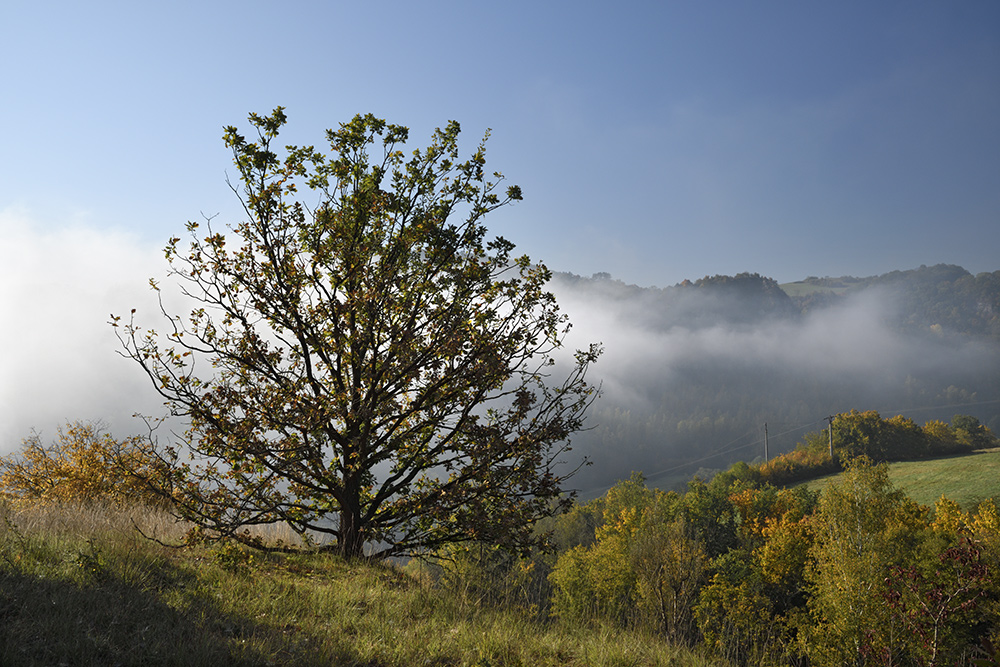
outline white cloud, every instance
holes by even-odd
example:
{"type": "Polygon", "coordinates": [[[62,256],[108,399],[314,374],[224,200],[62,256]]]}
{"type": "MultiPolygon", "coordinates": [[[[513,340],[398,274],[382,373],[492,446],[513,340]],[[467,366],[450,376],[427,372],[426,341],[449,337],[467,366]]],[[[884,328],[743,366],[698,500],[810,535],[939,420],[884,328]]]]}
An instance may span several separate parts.
{"type": "Polygon", "coordinates": [[[603,381],[606,397],[617,404],[651,409],[665,391],[673,390],[691,368],[727,368],[734,376],[755,368],[771,369],[791,377],[821,377],[871,388],[887,380],[916,375],[972,372],[994,357],[984,345],[967,340],[904,335],[887,324],[893,319],[893,299],[879,290],[866,290],[835,306],[819,309],[801,318],[776,317],[747,324],[720,323],[692,326],[702,308],[711,308],[711,298],[697,295],[677,296],[671,302],[674,315],[668,320],[649,320],[665,306],[647,294],[628,298],[619,293],[602,293],[598,285],[567,285],[556,279],[552,287],[574,326],[566,344],[571,348],[583,347],[591,341],[602,341],[605,351],[593,373],[603,381]]]}
{"type": "Polygon", "coordinates": [[[66,420],[104,420],[117,435],[139,431],[139,423],[130,418],[135,411],[159,411],[160,401],[139,369],[116,353],[120,347],[108,322],[110,313],[125,314],[134,307],[151,313],[156,304],[148,287],[148,278],[163,273],[165,262],[162,253],[121,232],[110,232],[78,225],[47,229],[34,222],[27,212],[9,209],[0,212],[0,349],[0,453],[8,453],[35,428],[47,439],[66,420]]]}

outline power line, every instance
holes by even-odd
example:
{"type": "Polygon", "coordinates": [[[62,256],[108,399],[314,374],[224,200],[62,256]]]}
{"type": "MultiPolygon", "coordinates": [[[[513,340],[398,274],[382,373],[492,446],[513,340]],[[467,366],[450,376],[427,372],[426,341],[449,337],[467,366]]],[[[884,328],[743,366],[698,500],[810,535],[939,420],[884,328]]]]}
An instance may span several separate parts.
{"type": "MultiPolygon", "coordinates": [[[[726,444],[723,449],[714,452],[704,457],[652,473],[643,476],[650,479],[692,466],[718,457],[727,454],[765,443],[765,439],[757,439],[747,444],[741,445],[727,449],[726,448],[752,433],[752,429],[726,444]]],[[[994,404],[1000,403],[1000,399],[992,399],[990,400],[932,406],[894,410],[883,410],[878,412],[900,414],[947,408],[955,408],[994,404]]],[[[793,427],[770,437],[777,438],[812,427],[825,421],[831,421],[836,415],[833,415],[793,427]]],[[[615,485],[611,485],[580,492],[589,494],[604,491],[611,489],[615,485]]]]}
{"type": "Polygon", "coordinates": [[[949,404],[916,408],[901,409],[885,410],[880,412],[900,414],[940,409],[965,407],[1000,403],[1000,399],[993,399],[989,400],[954,404],[949,404]]]}
{"type": "MultiPolygon", "coordinates": [[[[649,474],[650,478],[658,476],[715,458],[719,456],[751,447],[760,444],[761,440],[757,440],[750,443],[729,449],[723,449],[715,452],[705,457],[691,461],[685,463],[674,467],[649,474]]],[[[726,446],[730,445],[742,439],[753,431],[749,431],[730,442],[726,446]]]]}
{"type": "MultiPolygon", "coordinates": [[[[702,458],[687,462],[677,466],[649,474],[642,473],[646,479],[651,479],[658,476],[718,457],[718,456],[750,447],[760,442],[756,441],[745,445],[726,450],[721,450],[702,458]]],[[[577,490],[581,493],[589,494],[602,492],[612,488],[616,485],[613,484],[608,486],[599,487],[587,490],[577,490]]],[[[726,446],[734,443],[749,435],[752,431],[747,432],[731,441],[726,446]]]]}
{"type": "MultiPolygon", "coordinates": [[[[695,464],[704,462],[720,456],[762,444],[763,439],[758,439],[749,443],[728,449],[721,449],[707,456],[692,461],[688,461],[682,464],[647,475],[649,479],[691,466],[695,464]]],[[[825,420],[826,419],[820,419],[787,430],[772,437],[779,437],[808,428],[825,420]]],[[[753,430],[751,430],[731,441],[724,446],[725,448],[747,436],[753,430]]],[[[602,488],[610,489],[614,485],[602,488]]]]}

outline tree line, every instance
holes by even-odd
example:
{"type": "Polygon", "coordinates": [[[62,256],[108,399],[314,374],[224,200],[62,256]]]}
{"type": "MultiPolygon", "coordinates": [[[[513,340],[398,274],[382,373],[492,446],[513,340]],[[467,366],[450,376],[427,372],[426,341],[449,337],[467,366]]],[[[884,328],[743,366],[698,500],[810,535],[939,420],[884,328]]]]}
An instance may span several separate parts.
{"type": "Polygon", "coordinates": [[[993,577],[1000,562],[1000,516],[992,499],[967,512],[943,497],[933,509],[919,506],[890,484],[885,466],[860,456],[849,463],[842,479],[818,494],[803,488],[778,488],[760,481],[754,469],[741,465],[706,482],[694,481],[685,494],[650,490],[639,476],[617,485],[603,498],[579,509],[596,523],[592,541],[567,549],[553,562],[550,578],[553,588],[552,612],[558,617],[647,628],[689,645],[701,644],[713,654],[737,664],[889,665],[972,664],[998,636],[1000,587],[993,577]]]}
{"type": "Polygon", "coordinates": [[[807,434],[803,441],[793,450],[762,463],[758,468],[761,481],[780,486],[840,471],[845,463],[860,456],[865,456],[879,462],[912,460],[941,456],[953,456],[1000,445],[993,433],[976,418],[968,415],[956,415],[950,424],[937,420],[930,420],[920,427],[912,419],[899,415],[884,419],[874,410],[860,412],[853,410],[831,417],[829,431],[807,434]]]}

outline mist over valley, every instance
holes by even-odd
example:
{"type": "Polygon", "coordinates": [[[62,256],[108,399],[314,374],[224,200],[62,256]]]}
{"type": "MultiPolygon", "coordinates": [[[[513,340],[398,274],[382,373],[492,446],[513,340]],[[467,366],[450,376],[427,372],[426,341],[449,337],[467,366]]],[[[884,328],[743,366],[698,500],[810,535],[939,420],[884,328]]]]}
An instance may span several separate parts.
{"type": "MultiPolygon", "coordinates": [[[[959,266],[938,265],[862,278],[809,278],[783,286],[760,274],[709,277],[663,288],[632,286],[605,274],[588,277],[556,272],[549,286],[573,326],[565,345],[567,353],[597,341],[605,348],[590,377],[603,386],[586,419],[590,430],[575,435],[565,466],[576,467],[584,455],[594,464],[581,469],[569,484],[585,495],[598,493],[636,469],[662,488],[681,486],[694,474],[724,468],[736,460],[752,461],[764,455],[764,423],[768,425],[770,455],[790,450],[807,433],[824,429],[827,416],[853,409],[879,411],[884,417],[902,413],[921,424],[930,419],[949,421],[956,414],[971,414],[997,432],[1000,426],[1000,271],[971,275],[959,266]]],[[[17,314],[1,334],[5,348],[20,351],[3,359],[4,386],[0,396],[0,453],[10,453],[34,430],[50,441],[60,425],[77,420],[102,422],[117,436],[142,433],[145,425],[132,414],[163,415],[163,400],[130,362],[122,358],[107,316],[135,307],[147,325],[158,326],[156,299],[146,280],[162,273],[162,255],[124,234],[112,237],[80,230],[67,234],[39,234],[8,219],[4,231],[21,251],[6,258],[4,310],[17,314]]],[[[169,311],[182,314],[189,303],[169,300],[169,311]]]]}
{"type": "Polygon", "coordinates": [[[555,274],[551,286],[573,326],[567,342],[573,348],[600,341],[606,351],[594,369],[594,379],[602,383],[602,394],[589,415],[590,430],[576,436],[573,454],[586,456],[594,464],[579,471],[572,484],[587,497],[636,471],[642,471],[652,484],[665,488],[681,486],[697,472],[706,475],[735,461],[763,459],[766,422],[769,456],[791,450],[806,433],[825,429],[827,416],[852,410],[877,410],[885,416],[902,414],[921,424],[931,419],[950,421],[955,414],[971,414],[996,431],[1000,417],[1000,272],[972,275],[958,266],[939,265],[863,278],[812,278],[783,286],[759,274],[708,277],[661,289],[630,286],[603,273],[587,278],[565,273],[555,274]]]}

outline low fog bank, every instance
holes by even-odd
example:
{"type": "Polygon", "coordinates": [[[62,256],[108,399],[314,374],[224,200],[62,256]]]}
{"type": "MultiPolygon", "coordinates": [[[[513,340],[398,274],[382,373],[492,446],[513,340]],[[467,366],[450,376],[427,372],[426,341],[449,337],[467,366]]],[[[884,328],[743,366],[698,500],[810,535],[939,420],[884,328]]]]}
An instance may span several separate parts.
{"type": "MultiPolygon", "coordinates": [[[[813,300],[807,310],[768,279],[753,275],[706,280],[664,289],[642,289],[603,277],[594,280],[558,273],[550,286],[574,325],[567,342],[568,351],[602,341],[606,352],[593,369],[593,378],[602,382],[604,395],[594,404],[589,423],[594,428],[575,437],[571,466],[584,454],[595,463],[574,477],[573,485],[588,493],[640,469],[661,487],[686,480],[700,468],[721,468],[738,459],[751,460],[763,455],[763,424],[768,424],[770,454],[791,449],[806,432],[823,429],[826,416],[852,409],[875,409],[887,416],[901,412],[921,423],[931,418],[950,420],[955,413],[973,414],[996,431],[1000,426],[1000,337],[971,335],[960,328],[930,324],[909,312],[924,296],[902,295],[890,279],[842,298],[813,300]]],[[[42,229],[20,213],[0,210],[0,311],[4,320],[0,332],[0,455],[13,451],[33,430],[49,441],[68,420],[101,421],[118,437],[143,432],[144,425],[133,414],[163,415],[162,401],[136,363],[117,354],[120,346],[108,322],[111,313],[126,315],[134,306],[138,323],[160,327],[163,321],[147,279],[161,277],[167,267],[161,249],[145,245],[132,236],[71,226],[56,230],[42,229]]],[[[970,299],[953,306],[947,300],[935,305],[943,312],[970,313],[973,330],[991,331],[981,320],[1000,331],[1000,305],[970,299]]],[[[170,312],[188,312],[189,302],[167,303],[170,312]]]]}
{"type": "Polygon", "coordinates": [[[0,213],[0,298],[2,360],[0,366],[0,455],[18,448],[22,439],[37,431],[48,442],[61,424],[78,420],[103,422],[111,433],[121,436],[142,431],[142,423],[132,418],[134,412],[162,414],[162,402],[135,363],[118,356],[119,345],[108,322],[111,314],[125,315],[135,306],[150,321],[156,320],[156,302],[148,285],[149,278],[163,273],[163,251],[141,245],[134,237],[75,226],[54,230],[41,229],[24,214],[6,210],[0,213]]]}
{"type": "Polygon", "coordinates": [[[878,409],[885,416],[902,413],[921,424],[930,419],[950,420],[957,413],[975,415],[992,428],[1000,427],[1000,346],[996,341],[940,327],[901,327],[900,292],[884,286],[860,290],[803,313],[771,280],[755,275],[663,289],[642,289],[600,276],[591,279],[557,273],[550,286],[573,325],[567,343],[570,349],[601,340],[606,351],[594,369],[594,379],[603,382],[603,393],[590,415],[591,430],[575,438],[574,455],[585,455],[594,463],[576,476],[572,484],[586,494],[639,470],[660,486],[682,483],[701,468],[722,468],[737,460],[751,461],[764,455],[764,423],[768,424],[768,454],[791,450],[805,433],[825,428],[825,416],[852,410],[878,409]]]}

